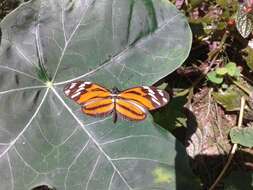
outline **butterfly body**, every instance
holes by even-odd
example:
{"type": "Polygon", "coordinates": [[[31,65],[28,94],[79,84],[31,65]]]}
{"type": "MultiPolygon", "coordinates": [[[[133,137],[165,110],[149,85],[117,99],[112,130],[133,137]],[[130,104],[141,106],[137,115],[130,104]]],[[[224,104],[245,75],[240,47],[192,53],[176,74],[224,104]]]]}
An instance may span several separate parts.
{"type": "Polygon", "coordinates": [[[165,92],[154,87],[143,86],[139,86],[127,89],[123,91],[118,90],[116,87],[112,89],[112,91],[100,85],[94,83],[81,81],[77,81],[69,84],[64,88],[64,92],[66,96],[73,100],[82,106],[82,110],[85,114],[96,117],[104,117],[113,114],[113,121],[116,122],[118,116],[125,119],[133,121],[140,121],[145,119],[147,115],[147,110],[153,110],[161,107],[168,103],[169,97],[168,93],[165,92]]]}

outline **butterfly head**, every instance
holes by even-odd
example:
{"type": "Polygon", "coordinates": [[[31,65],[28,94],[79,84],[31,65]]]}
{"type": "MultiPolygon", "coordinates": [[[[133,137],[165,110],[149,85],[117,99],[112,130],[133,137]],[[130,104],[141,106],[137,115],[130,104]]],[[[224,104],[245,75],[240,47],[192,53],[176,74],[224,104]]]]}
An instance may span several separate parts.
{"type": "Polygon", "coordinates": [[[118,88],[117,87],[113,87],[112,90],[113,95],[114,94],[118,94],[120,92],[118,88]]]}

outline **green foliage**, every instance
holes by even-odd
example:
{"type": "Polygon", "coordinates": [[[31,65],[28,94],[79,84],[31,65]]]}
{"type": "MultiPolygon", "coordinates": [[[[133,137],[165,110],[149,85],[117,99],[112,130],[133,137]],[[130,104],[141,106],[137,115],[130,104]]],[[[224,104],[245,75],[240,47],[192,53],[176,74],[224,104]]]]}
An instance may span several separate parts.
{"type": "Polygon", "coordinates": [[[183,107],[185,104],[187,100],[186,97],[182,96],[180,97],[176,97],[171,100],[168,105],[161,109],[161,110],[154,113],[154,121],[165,128],[171,131],[179,127],[184,127],[188,126],[186,124],[187,118],[184,112],[183,111],[183,107]]]}
{"type": "Polygon", "coordinates": [[[212,71],[207,74],[207,79],[212,82],[216,84],[221,84],[223,81],[223,76],[220,76],[216,71],[212,71]]]}
{"type": "MultiPolygon", "coordinates": [[[[253,121],[253,107],[251,103],[253,89],[252,84],[253,56],[251,35],[252,27],[252,0],[247,0],[241,7],[238,0],[193,0],[185,1],[171,0],[181,11],[176,10],[167,0],[65,0],[33,0],[18,8],[0,24],[3,33],[0,51],[0,166],[0,177],[1,189],[12,189],[40,190],[45,188],[70,190],[91,189],[130,189],[127,185],[139,190],[160,189],[198,189],[188,164],[185,149],[176,139],[158,126],[159,125],[169,130],[179,139],[190,144],[187,148],[197,175],[201,178],[202,189],[207,189],[219,173],[216,166],[221,166],[220,155],[216,157],[216,148],[229,152],[228,142],[230,127],[235,125],[236,116],[239,112],[241,96],[245,96],[247,103],[244,112],[244,124],[253,121]],[[80,106],[75,104],[64,96],[62,91],[66,83],[75,80],[85,80],[97,82],[108,88],[115,86],[122,90],[136,85],[151,85],[161,79],[166,89],[170,89],[172,96],[171,100],[167,106],[155,111],[143,122],[136,123],[120,120],[114,125],[110,118],[91,118],[82,114],[80,106]],[[185,62],[184,66],[170,76],[164,77],[178,68],[188,55],[191,44],[191,33],[186,19],[178,12],[185,12],[193,32],[194,41],[190,57],[185,62]],[[206,159],[205,166],[201,167],[198,157],[206,159]],[[208,83],[202,78],[211,70],[207,77],[208,83]],[[209,124],[215,127],[210,130],[209,124]]],[[[232,168],[226,173],[230,176],[223,181],[225,185],[224,189],[252,189],[252,174],[244,172],[229,175],[232,168]]],[[[0,19],[18,6],[23,0],[3,0],[0,4],[0,19]]],[[[248,129],[242,132],[232,131],[237,138],[234,142],[240,141],[244,146],[251,144],[248,129]]],[[[242,146],[238,154],[246,148],[242,146]]]]}
{"type": "Polygon", "coordinates": [[[213,92],[212,95],[215,100],[227,110],[225,111],[236,111],[240,110],[240,100],[243,93],[238,89],[234,86],[231,86],[230,88],[225,91],[213,92]]]}
{"type": "Polygon", "coordinates": [[[0,24],[2,31],[2,43],[0,47],[0,70],[1,74],[0,87],[0,133],[0,169],[0,179],[1,189],[28,189],[41,185],[47,185],[53,188],[69,190],[87,189],[92,190],[115,189],[177,189],[179,184],[184,189],[198,189],[192,180],[194,177],[189,167],[185,150],[172,135],[155,124],[150,115],[144,122],[130,122],[119,119],[117,123],[113,125],[111,117],[101,118],[92,118],[85,115],[81,112],[81,106],[76,104],[63,95],[63,90],[65,85],[72,81],[81,80],[97,82],[109,88],[116,86],[123,89],[137,85],[150,85],[172,72],[181,65],[188,55],[191,47],[191,31],[185,18],[169,1],[159,0],[155,1],[149,0],[120,0],[114,1],[108,0],[80,1],[42,0],[34,0],[24,4],[7,16],[0,24]],[[180,176],[177,176],[177,168],[180,168],[180,176]],[[179,153],[180,157],[176,158],[179,153]]]}
{"type": "Polygon", "coordinates": [[[209,72],[207,75],[207,79],[213,83],[217,84],[221,84],[224,80],[224,77],[229,76],[234,78],[238,78],[240,75],[240,71],[238,67],[237,67],[235,63],[231,62],[220,68],[217,68],[213,71],[209,72]]]}
{"type": "Polygon", "coordinates": [[[231,129],[230,134],[231,141],[234,143],[242,145],[250,148],[253,147],[253,126],[251,123],[249,127],[241,128],[236,127],[231,129]]]}
{"type": "Polygon", "coordinates": [[[232,77],[239,77],[240,75],[240,71],[238,67],[237,67],[235,63],[231,62],[225,65],[225,70],[226,70],[228,75],[232,77]]]}
{"type": "Polygon", "coordinates": [[[253,70],[253,49],[252,48],[248,46],[248,47],[243,50],[244,54],[243,56],[246,62],[246,63],[251,70],[253,70]]]}
{"type": "Polygon", "coordinates": [[[251,33],[253,28],[252,24],[253,18],[252,19],[252,14],[250,13],[245,12],[245,6],[246,8],[245,4],[242,4],[238,10],[237,14],[236,23],[236,27],[239,32],[243,38],[247,38],[250,34],[251,33]]]}
{"type": "MultiPolygon", "coordinates": [[[[188,16],[193,31],[194,41],[191,55],[185,67],[187,71],[181,72],[190,84],[188,88],[188,100],[186,105],[193,110],[198,120],[199,126],[198,130],[205,126],[203,132],[203,142],[212,142],[209,148],[207,145],[205,151],[198,152],[198,156],[201,155],[209,162],[216,161],[216,166],[220,166],[220,160],[210,156],[218,153],[212,148],[217,144],[217,150],[223,149],[228,153],[231,146],[225,146],[223,142],[228,142],[230,127],[234,126],[236,122],[235,115],[239,115],[241,101],[241,97],[244,96],[247,102],[244,112],[244,124],[252,120],[253,116],[252,108],[249,108],[249,103],[252,99],[253,95],[252,83],[253,55],[252,46],[252,27],[253,1],[249,0],[242,1],[224,0],[214,0],[210,1],[187,1],[181,8],[188,16]],[[207,79],[208,83],[203,79],[203,75],[199,76],[194,72],[197,67],[200,73],[205,75],[208,70],[207,79]],[[209,128],[210,123],[215,128],[209,128]],[[216,101],[220,106],[216,106],[216,101]],[[202,116],[207,113],[206,117],[202,116]]],[[[208,189],[220,172],[213,171],[213,163],[212,166],[207,168],[207,172],[202,177],[204,184],[209,184],[202,189],[208,189]],[[213,174],[215,177],[209,181],[213,174]]],[[[241,180],[230,186],[226,185],[226,189],[252,189],[252,175],[245,180],[241,180]]],[[[200,140],[195,142],[193,141],[194,148],[202,145],[200,140]]],[[[195,172],[201,175],[206,165],[195,172]]],[[[197,166],[201,165],[197,159],[193,161],[197,166]]],[[[247,148],[243,147],[237,154],[240,156],[240,152],[247,148]]],[[[234,169],[233,164],[227,174],[234,169]]],[[[192,137],[196,136],[197,132],[193,133],[192,137]]],[[[242,179],[239,174],[238,179],[242,179]]],[[[216,157],[222,157],[221,155],[216,157]]]]}

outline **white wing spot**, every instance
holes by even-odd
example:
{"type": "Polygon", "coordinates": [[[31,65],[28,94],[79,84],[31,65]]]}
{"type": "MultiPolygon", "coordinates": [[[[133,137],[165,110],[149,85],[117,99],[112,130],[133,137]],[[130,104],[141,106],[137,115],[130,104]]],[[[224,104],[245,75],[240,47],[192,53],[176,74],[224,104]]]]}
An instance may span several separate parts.
{"type": "Polygon", "coordinates": [[[74,98],[80,95],[82,93],[80,92],[74,94],[70,97],[73,98],[74,98]]]}
{"type": "Polygon", "coordinates": [[[80,85],[79,88],[82,88],[86,86],[86,84],[84,83],[80,85]]]}
{"type": "Polygon", "coordinates": [[[148,95],[157,100],[159,99],[154,95],[155,94],[150,93],[148,93],[148,95]]]}
{"type": "Polygon", "coordinates": [[[158,105],[161,106],[160,102],[158,101],[156,100],[158,99],[154,99],[153,97],[151,98],[153,102],[154,102],[158,105]]]}
{"type": "Polygon", "coordinates": [[[148,93],[155,94],[155,92],[151,89],[147,90],[150,92],[148,93]]]}
{"type": "Polygon", "coordinates": [[[147,86],[143,86],[143,88],[148,90],[149,93],[154,94],[156,93],[151,89],[151,88],[147,86]]]}
{"type": "Polygon", "coordinates": [[[68,89],[69,90],[65,90],[65,94],[68,95],[69,95],[71,91],[68,89]]]}
{"type": "Polygon", "coordinates": [[[163,101],[166,103],[169,101],[165,98],[163,98],[163,101]]]}
{"type": "Polygon", "coordinates": [[[69,88],[69,89],[73,89],[76,85],[78,83],[71,83],[70,87],[69,88]]]}
{"type": "Polygon", "coordinates": [[[85,89],[84,87],[79,87],[79,89],[75,92],[79,92],[85,89]]]}
{"type": "Polygon", "coordinates": [[[164,97],[164,93],[160,90],[158,90],[158,93],[163,97],[164,97]]]}
{"type": "Polygon", "coordinates": [[[81,84],[80,87],[85,87],[86,85],[90,85],[92,83],[90,82],[85,82],[81,84]]]}

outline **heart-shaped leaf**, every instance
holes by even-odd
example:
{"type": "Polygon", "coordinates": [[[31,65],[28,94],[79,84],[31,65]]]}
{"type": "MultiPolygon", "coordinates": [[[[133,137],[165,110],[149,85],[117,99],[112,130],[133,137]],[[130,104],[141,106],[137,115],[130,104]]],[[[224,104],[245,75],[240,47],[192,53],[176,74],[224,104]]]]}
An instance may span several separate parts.
{"type": "Polygon", "coordinates": [[[52,187],[58,190],[77,190],[82,189],[91,190],[118,189],[123,190],[140,189],[196,189],[192,174],[189,168],[184,148],[169,134],[164,130],[154,125],[150,116],[143,122],[135,123],[119,120],[116,124],[112,123],[111,117],[103,118],[91,118],[81,113],[79,106],[64,96],[63,89],[68,82],[81,79],[99,83],[109,88],[115,86],[123,89],[135,85],[150,85],[173,71],[180,66],[188,55],[191,43],[191,34],[187,21],[172,4],[164,0],[53,0],[33,0],[21,6],[9,15],[1,22],[2,36],[0,55],[0,177],[1,189],[24,189],[28,190],[40,186],[52,187]]]}
{"type": "Polygon", "coordinates": [[[253,128],[251,125],[250,127],[242,128],[235,127],[230,130],[230,134],[231,140],[232,142],[238,144],[248,147],[253,147],[253,128]]]}

